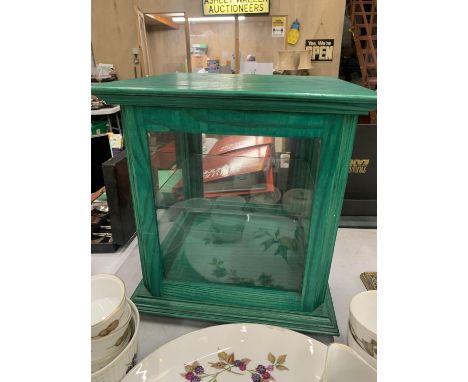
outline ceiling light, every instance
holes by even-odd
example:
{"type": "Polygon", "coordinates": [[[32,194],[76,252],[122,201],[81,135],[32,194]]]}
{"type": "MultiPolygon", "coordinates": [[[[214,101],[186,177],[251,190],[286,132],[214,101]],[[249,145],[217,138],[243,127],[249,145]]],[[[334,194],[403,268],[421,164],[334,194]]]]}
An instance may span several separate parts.
{"type": "MultiPolygon", "coordinates": [[[[218,22],[235,21],[235,16],[218,16],[216,17],[189,17],[187,21],[195,23],[200,22],[218,22]]],[[[185,22],[185,17],[172,17],[172,21],[177,23],[181,23],[185,22]]],[[[238,17],[239,21],[243,21],[245,20],[245,16],[240,16],[238,17]]]]}

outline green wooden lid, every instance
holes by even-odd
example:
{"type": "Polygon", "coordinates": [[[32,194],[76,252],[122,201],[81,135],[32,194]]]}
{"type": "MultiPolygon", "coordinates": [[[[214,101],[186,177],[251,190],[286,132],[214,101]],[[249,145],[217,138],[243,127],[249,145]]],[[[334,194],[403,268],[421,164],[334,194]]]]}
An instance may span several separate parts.
{"type": "Polygon", "coordinates": [[[366,113],[376,108],[376,92],[354,84],[331,77],[274,75],[251,75],[177,73],[143,78],[95,84],[92,87],[92,94],[104,99],[107,103],[142,106],[193,107],[262,110],[272,110],[308,112],[322,112],[354,114],[366,113]]]}

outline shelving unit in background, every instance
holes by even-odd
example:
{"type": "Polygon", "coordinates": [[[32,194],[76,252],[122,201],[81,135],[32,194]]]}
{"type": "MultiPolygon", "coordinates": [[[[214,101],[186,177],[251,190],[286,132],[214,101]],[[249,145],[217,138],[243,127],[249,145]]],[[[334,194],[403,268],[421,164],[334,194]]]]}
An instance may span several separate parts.
{"type": "Polygon", "coordinates": [[[348,8],[351,20],[351,31],[356,47],[356,51],[359,62],[362,75],[362,81],[364,86],[374,90],[377,88],[377,0],[350,0],[348,3],[348,8]]]}

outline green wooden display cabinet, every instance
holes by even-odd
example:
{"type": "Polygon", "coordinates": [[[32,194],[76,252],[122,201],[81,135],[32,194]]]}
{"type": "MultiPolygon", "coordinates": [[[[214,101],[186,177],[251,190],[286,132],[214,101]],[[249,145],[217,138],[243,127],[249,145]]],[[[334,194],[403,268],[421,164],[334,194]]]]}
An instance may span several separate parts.
{"type": "Polygon", "coordinates": [[[179,73],[92,85],[92,93],[110,104],[119,104],[122,111],[143,278],[132,298],[142,313],[225,322],[260,322],[304,331],[333,335],[339,334],[328,284],[328,280],[358,116],[376,108],[376,94],[368,89],[333,78],[323,77],[198,74],[179,73]]]}

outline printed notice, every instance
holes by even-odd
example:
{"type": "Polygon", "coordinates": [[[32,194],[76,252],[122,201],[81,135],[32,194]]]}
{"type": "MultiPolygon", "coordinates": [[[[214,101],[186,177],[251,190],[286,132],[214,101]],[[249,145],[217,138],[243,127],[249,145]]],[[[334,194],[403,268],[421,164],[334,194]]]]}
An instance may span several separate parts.
{"type": "Polygon", "coordinates": [[[312,50],[312,56],[311,61],[316,62],[324,62],[333,60],[334,39],[307,39],[305,45],[305,50],[312,50]]]}
{"type": "Polygon", "coordinates": [[[280,16],[276,17],[272,17],[272,37],[283,37],[285,36],[286,22],[286,17],[284,16],[280,16]]]}

